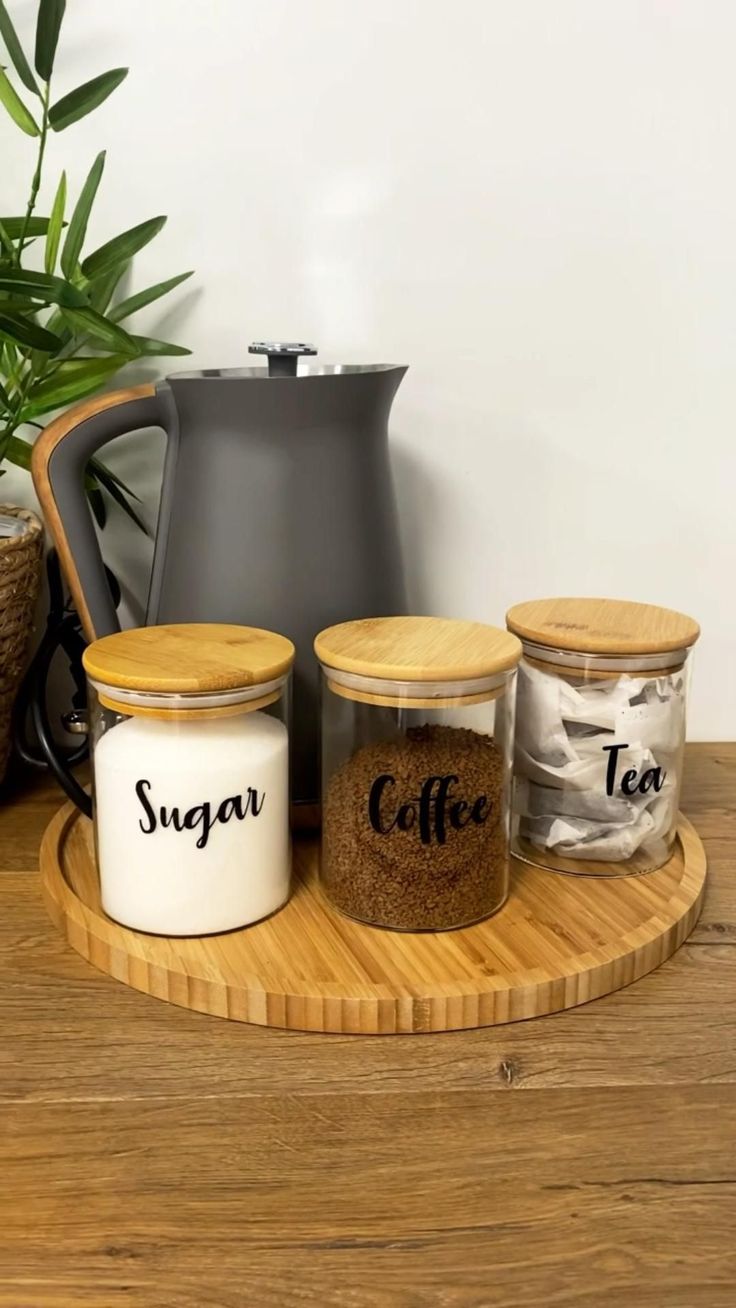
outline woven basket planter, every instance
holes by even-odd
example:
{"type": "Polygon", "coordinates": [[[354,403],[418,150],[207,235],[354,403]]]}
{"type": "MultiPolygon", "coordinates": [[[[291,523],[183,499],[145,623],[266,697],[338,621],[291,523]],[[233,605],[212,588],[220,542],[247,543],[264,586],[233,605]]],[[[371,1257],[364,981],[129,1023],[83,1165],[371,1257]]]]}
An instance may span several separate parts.
{"type": "Polygon", "coordinates": [[[27,529],[22,535],[0,539],[0,781],[5,777],[11,744],[11,718],[14,701],[25,667],[27,649],[32,629],[34,609],[40,585],[44,537],[42,523],[33,511],[0,504],[0,514],[14,517],[26,524],[27,529]]]}

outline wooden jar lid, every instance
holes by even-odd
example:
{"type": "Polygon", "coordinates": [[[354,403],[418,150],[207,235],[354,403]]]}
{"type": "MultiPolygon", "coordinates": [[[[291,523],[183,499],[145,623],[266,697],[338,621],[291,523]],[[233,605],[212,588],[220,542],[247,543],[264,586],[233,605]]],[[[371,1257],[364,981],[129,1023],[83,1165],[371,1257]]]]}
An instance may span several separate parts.
{"type": "Polygon", "coordinates": [[[506,619],[509,630],[524,640],[548,647],[590,654],[628,655],[665,653],[688,648],[697,641],[701,630],[695,620],[674,610],[638,602],[593,598],[550,598],[517,604],[508,611],[506,619]]]}
{"type": "Polygon", "coordinates": [[[288,672],[293,662],[295,651],[292,642],[279,634],[252,627],[224,624],[191,623],[143,627],[112,634],[96,640],[84,651],[83,662],[87,674],[95,681],[130,691],[177,694],[210,693],[248,688],[272,681],[288,672]]]}
{"type": "Polygon", "coordinates": [[[521,657],[521,644],[515,636],[498,628],[474,622],[430,617],[400,617],[372,618],[343,623],[326,629],[317,636],[314,646],[318,658],[323,665],[336,670],[382,680],[410,682],[464,681],[492,676],[514,668],[521,657]]]}

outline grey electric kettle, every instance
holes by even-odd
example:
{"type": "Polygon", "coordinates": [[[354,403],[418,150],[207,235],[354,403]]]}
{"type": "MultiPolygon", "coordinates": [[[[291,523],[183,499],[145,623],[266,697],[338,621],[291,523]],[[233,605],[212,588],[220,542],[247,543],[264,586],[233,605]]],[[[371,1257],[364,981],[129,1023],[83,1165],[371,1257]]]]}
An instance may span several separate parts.
{"type": "Polygon", "coordinates": [[[316,633],[329,625],[360,616],[392,615],[405,611],[404,582],[388,453],[387,426],[392,400],[406,370],[404,366],[301,366],[297,372],[298,355],[316,353],[310,346],[258,344],[250,352],[268,354],[268,367],[181,372],[156,385],[144,385],[86,400],[48,426],[33,448],[33,481],[88,640],[119,629],[83,484],[85,464],[106,442],[125,433],[155,425],[166,430],[167,443],[146,619],[147,624],[192,621],[235,622],[272,629],[291,637],[297,648],[294,695],[292,798],[299,805],[318,801],[318,673],[311,646],[316,633]]]}

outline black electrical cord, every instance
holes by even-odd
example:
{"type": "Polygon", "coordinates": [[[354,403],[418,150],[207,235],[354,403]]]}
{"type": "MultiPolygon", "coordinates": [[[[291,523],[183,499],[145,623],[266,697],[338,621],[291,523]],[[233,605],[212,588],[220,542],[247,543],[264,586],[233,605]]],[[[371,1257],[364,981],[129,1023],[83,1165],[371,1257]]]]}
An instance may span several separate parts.
{"type": "MultiPolygon", "coordinates": [[[[67,655],[70,671],[76,687],[71,700],[74,708],[83,712],[86,701],[86,689],[81,659],[85,644],[81,631],[81,625],[73,609],[65,601],[60,567],[55,550],[51,550],[47,557],[47,572],[49,596],[49,608],[45,632],[31,660],[16,697],[13,718],[14,745],[17,754],[28,766],[45,770],[49,765],[47,753],[28,737],[26,727],[32,712],[32,704],[40,689],[39,672],[43,666],[47,674],[57,648],[63,648],[67,655]]],[[[66,765],[75,766],[86,758],[88,749],[86,741],[75,749],[64,753],[66,765]]]]}
{"type": "MultiPolygon", "coordinates": [[[[19,689],[13,714],[13,735],[16,752],[27,765],[40,769],[50,769],[67,795],[86,815],[91,816],[91,800],[69,770],[86,760],[89,754],[89,745],[86,737],[80,745],[70,749],[57,745],[54,739],[47,706],[47,683],[52,663],[58,651],[63,650],[67,658],[75,689],[72,696],[72,707],[83,718],[86,708],[86,682],[81,657],[86,645],[79,616],[65,596],[61,569],[56,551],[52,549],[47,556],[49,607],[46,629],[19,689]],[[38,743],[29,740],[28,729],[29,720],[33,723],[38,743]]],[[[116,608],[120,601],[120,587],[114,575],[106,568],[107,579],[116,608]]]]}
{"type": "Polygon", "coordinates": [[[52,660],[67,631],[72,631],[78,622],[77,614],[67,616],[56,628],[56,639],[47,642],[40,658],[36,657],[35,678],[33,682],[30,705],[32,719],[46,763],[67,795],[87,817],[92,818],[92,800],[71,772],[72,758],[77,763],[87,757],[89,752],[88,741],[70,753],[66,752],[62,761],[58,754],[49,719],[46,700],[46,684],[52,660]]]}

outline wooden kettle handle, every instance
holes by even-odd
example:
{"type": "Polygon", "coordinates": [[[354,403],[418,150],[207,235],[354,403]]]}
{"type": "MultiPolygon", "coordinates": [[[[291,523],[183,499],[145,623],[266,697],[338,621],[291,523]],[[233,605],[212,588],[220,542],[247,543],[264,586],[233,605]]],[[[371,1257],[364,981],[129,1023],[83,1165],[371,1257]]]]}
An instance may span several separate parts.
{"type": "Polygon", "coordinates": [[[91,640],[118,629],[118,622],[106,579],[98,541],[84,491],[84,472],[89,460],[101,446],[114,437],[143,427],[168,425],[168,415],[156,389],[151,383],[96,396],[81,402],[49,424],[34,445],[31,460],[32,478],[45,520],[53,539],[87,638],[91,640]]]}

